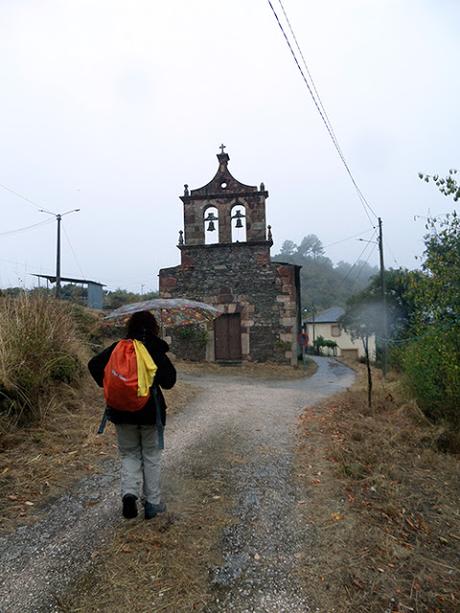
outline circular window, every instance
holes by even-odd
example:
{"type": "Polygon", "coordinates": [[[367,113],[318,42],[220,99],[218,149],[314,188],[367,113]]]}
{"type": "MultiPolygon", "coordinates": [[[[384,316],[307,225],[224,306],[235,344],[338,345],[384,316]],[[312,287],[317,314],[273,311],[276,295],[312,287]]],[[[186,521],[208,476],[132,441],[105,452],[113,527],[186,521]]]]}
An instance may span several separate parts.
{"type": "Polygon", "coordinates": [[[227,184],[226,182],[222,182],[220,186],[222,189],[226,189],[227,188],[227,184]]]}

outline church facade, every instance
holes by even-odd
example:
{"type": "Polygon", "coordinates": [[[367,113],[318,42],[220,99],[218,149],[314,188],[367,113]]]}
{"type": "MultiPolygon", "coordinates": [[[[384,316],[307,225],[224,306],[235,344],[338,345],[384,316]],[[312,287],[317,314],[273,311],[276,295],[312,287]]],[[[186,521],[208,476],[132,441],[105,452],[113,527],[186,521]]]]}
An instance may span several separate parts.
{"type": "Polygon", "coordinates": [[[300,300],[300,266],[271,261],[270,250],[273,243],[271,229],[266,223],[266,200],[269,195],[263,183],[259,187],[246,185],[236,180],[228,170],[229,156],[222,147],[218,156],[218,169],[213,179],[201,188],[189,190],[186,184],[182,198],[184,213],[184,229],[179,235],[180,265],[159,270],[159,294],[162,298],[183,297],[215,305],[222,313],[208,332],[203,357],[209,361],[226,362],[255,361],[259,362],[272,361],[297,364],[297,341],[301,323],[300,300]]]}

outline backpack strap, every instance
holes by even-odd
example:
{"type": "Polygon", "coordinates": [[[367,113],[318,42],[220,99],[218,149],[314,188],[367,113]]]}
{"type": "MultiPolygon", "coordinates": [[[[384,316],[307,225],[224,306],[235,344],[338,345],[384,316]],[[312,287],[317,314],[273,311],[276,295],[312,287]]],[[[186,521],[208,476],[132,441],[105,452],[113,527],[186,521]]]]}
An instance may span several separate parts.
{"type": "Polygon", "coordinates": [[[158,434],[159,447],[162,451],[164,448],[164,426],[162,421],[160,401],[159,402],[158,391],[155,385],[152,388],[152,395],[155,406],[156,422],[156,426],[158,434]]]}

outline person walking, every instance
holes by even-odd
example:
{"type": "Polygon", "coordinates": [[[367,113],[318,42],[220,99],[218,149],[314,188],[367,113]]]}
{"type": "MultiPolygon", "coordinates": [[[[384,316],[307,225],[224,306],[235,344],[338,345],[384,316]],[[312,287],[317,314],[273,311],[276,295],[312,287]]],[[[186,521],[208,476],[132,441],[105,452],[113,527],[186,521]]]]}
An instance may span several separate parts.
{"type": "Polygon", "coordinates": [[[122,513],[125,518],[130,519],[138,515],[137,501],[142,487],[144,499],[144,517],[149,520],[167,509],[161,498],[160,481],[162,447],[159,437],[166,422],[166,404],[160,388],[170,389],[176,384],[176,370],[167,355],[169,345],[159,337],[159,327],[153,314],[147,310],[132,314],[127,325],[126,338],[113,344],[91,359],[88,364],[89,371],[98,385],[104,388],[107,406],[106,411],[107,419],[115,424],[121,463],[121,481],[122,513]],[[123,385],[129,378],[118,372],[117,368],[124,373],[122,361],[129,361],[130,356],[134,363],[136,392],[135,408],[124,397],[123,385]],[[115,382],[112,387],[111,380],[115,382]]]}

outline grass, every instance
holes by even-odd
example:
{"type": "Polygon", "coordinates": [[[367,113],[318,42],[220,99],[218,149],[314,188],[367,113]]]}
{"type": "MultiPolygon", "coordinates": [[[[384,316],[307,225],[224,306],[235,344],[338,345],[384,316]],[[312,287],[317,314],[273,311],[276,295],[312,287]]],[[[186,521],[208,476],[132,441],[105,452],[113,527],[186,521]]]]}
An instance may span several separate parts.
{"type": "MultiPolygon", "coordinates": [[[[82,478],[104,470],[104,461],[117,456],[115,429],[109,423],[102,437],[96,433],[104,408],[103,393],[89,377],[85,376],[84,384],[79,391],[68,386],[60,387],[59,396],[54,397],[41,421],[22,428],[11,429],[0,437],[0,533],[6,533],[21,525],[37,521],[53,499],[62,494],[82,478]]],[[[194,393],[194,387],[180,381],[173,389],[164,391],[168,407],[168,414],[183,410],[194,393]]]]}
{"type": "MultiPolygon", "coordinates": [[[[82,478],[104,470],[103,461],[117,456],[115,429],[109,423],[102,437],[96,433],[104,408],[104,404],[101,390],[88,378],[84,391],[76,392],[69,388],[65,391],[67,397],[61,397],[52,404],[41,423],[13,431],[0,437],[0,532],[12,531],[18,525],[37,521],[52,499],[68,491],[71,486],[82,478]]],[[[194,387],[180,381],[172,390],[165,391],[169,414],[183,409],[194,393],[194,387]]]]}
{"type": "Polygon", "coordinates": [[[167,482],[167,501],[171,510],[146,523],[142,516],[134,520],[126,521],[116,528],[105,546],[97,552],[90,569],[72,588],[70,592],[60,603],[60,610],[66,613],[91,613],[101,611],[123,612],[131,610],[142,613],[161,612],[187,613],[204,610],[213,590],[209,578],[213,567],[222,565],[220,540],[223,529],[235,520],[228,514],[229,502],[225,480],[216,480],[209,470],[209,459],[213,447],[207,448],[205,442],[201,441],[193,459],[175,467],[167,482]]]}
{"type": "MultiPolygon", "coordinates": [[[[166,492],[167,503],[172,510],[148,523],[141,517],[133,521],[126,521],[116,528],[105,546],[98,552],[91,567],[60,603],[61,611],[69,613],[134,610],[147,613],[161,611],[184,613],[207,610],[218,589],[210,579],[213,569],[222,565],[222,533],[235,519],[231,512],[234,502],[227,480],[215,474],[222,462],[226,469],[245,462],[245,458],[234,452],[228,453],[229,444],[220,432],[216,441],[211,435],[201,439],[195,452],[191,452],[183,465],[177,466],[168,478],[166,492]],[[210,471],[210,461],[214,469],[210,471]]],[[[192,364],[183,362],[177,364],[179,372],[233,375],[246,378],[261,377],[290,377],[293,368],[275,365],[259,365],[224,367],[213,364],[192,364]]]]}
{"type": "MultiPolygon", "coordinates": [[[[91,379],[86,368],[86,362],[91,354],[90,347],[110,344],[111,340],[104,339],[107,330],[99,314],[84,308],[58,301],[45,296],[30,296],[25,293],[16,298],[0,298],[0,532],[7,532],[22,524],[37,520],[48,503],[80,479],[101,469],[102,461],[116,455],[116,444],[113,427],[108,426],[104,436],[97,436],[96,432],[104,409],[102,392],[91,379]]],[[[183,408],[193,393],[193,387],[180,382],[173,390],[165,392],[170,413],[183,408]]]]}
{"type": "Polygon", "coordinates": [[[25,293],[16,298],[0,298],[0,434],[16,426],[38,422],[52,409],[61,388],[68,386],[77,387],[83,372],[83,367],[87,354],[84,345],[78,337],[76,325],[69,305],[44,296],[30,296],[25,293]]]}
{"type": "Polygon", "coordinates": [[[317,364],[312,360],[307,358],[305,366],[300,362],[297,368],[291,366],[268,362],[262,363],[245,362],[240,365],[223,365],[216,363],[197,363],[181,361],[176,363],[181,372],[196,375],[212,375],[233,376],[245,379],[299,379],[312,376],[317,371],[317,364]]]}
{"type": "Polygon", "coordinates": [[[299,573],[321,594],[326,610],[374,613],[397,611],[454,613],[460,609],[460,572],[458,553],[460,541],[459,478],[459,457],[438,452],[439,429],[429,424],[415,404],[405,400],[398,378],[383,383],[378,376],[373,410],[367,408],[363,369],[359,369],[358,383],[350,391],[305,414],[302,420],[298,470],[312,497],[305,518],[317,532],[315,563],[299,568],[299,573]]]}

